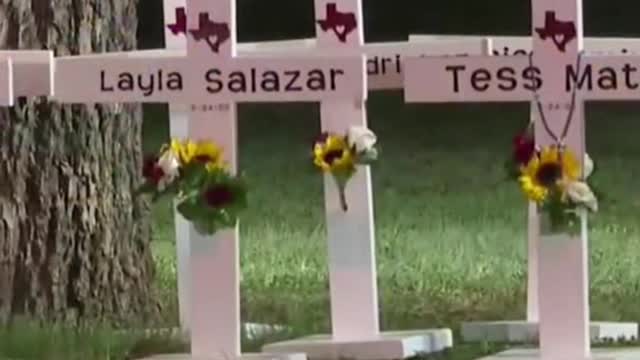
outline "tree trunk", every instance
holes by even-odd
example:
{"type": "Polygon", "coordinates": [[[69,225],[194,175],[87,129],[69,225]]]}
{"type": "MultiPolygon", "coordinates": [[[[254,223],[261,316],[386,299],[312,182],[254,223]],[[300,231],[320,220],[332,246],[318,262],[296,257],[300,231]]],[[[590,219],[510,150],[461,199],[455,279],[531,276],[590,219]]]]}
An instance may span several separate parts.
{"type": "MultiPolygon", "coordinates": [[[[141,178],[142,151],[141,144],[142,119],[140,105],[62,106],[42,98],[22,100],[13,108],[0,110],[0,322],[6,322],[14,315],[28,315],[42,320],[107,319],[114,321],[138,320],[157,311],[152,291],[153,264],[150,249],[149,205],[147,201],[134,198],[133,193],[141,178]]],[[[131,50],[136,48],[136,0],[1,0],[0,5],[0,49],[54,49],[56,56],[131,50]]]]}

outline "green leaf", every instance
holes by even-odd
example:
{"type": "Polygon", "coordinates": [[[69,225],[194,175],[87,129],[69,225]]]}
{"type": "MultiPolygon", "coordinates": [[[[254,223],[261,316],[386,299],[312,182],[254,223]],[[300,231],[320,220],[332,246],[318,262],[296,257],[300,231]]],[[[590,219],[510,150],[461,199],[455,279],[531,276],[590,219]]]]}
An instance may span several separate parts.
{"type": "Polygon", "coordinates": [[[206,168],[203,164],[198,163],[194,163],[184,167],[181,172],[181,179],[182,187],[187,188],[200,187],[205,180],[208,175],[206,168]]]}
{"type": "Polygon", "coordinates": [[[564,203],[561,200],[561,194],[557,191],[553,191],[541,209],[548,214],[551,228],[550,230],[554,233],[560,233],[562,232],[572,234],[576,234],[580,229],[580,217],[575,213],[567,210],[572,210],[575,208],[573,205],[564,203]]]}
{"type": "Polygon", "coordinates": [[[196,194],[196,196],[189,196],[183,199],[176,207],[178,211],[184,218],[188,220],[193,220],[199,217],[201,205],[199,203],[199,198],[196,194]]]}

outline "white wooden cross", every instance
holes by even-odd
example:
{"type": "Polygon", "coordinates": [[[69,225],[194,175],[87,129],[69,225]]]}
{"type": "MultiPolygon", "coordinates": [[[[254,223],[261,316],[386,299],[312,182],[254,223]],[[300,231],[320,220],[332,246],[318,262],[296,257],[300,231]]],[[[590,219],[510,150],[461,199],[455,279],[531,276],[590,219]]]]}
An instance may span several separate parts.
{"type": "MultiPolygon", "coordinates": [[[[537,337],[537,328],[539,307],[538,302],[538,282],[537,277],[539,257],[538,250],[538,218],[535,203],[530,203],[528,207],[528,225],[527,306],[526,321],[496,321],[463,323],[462,328],[462,337],[468,341],[482,341],[480,340],[523,342],[537,337]]],[[[616,54],[620,55],[640,53],[640,39],[634,38],[603,38],[587,37],[584,41],[585,53],[592,55],[616,54]]],[[[495,56],[528,55],[532,52],[532,38],[528,36],[502,36],[488,35],[491,54],[495,56]]],[[[631,322],[590,322],[591,339],[603,340],[609,338],[619,339],[621,338],[630,339],[638,337],[638,324],[631,322]]],[[[484,36],[446,35],[439,36],[429,35],[409,35],[409,42],[416,43],[438,40],[483,40],[484,36]]],[[[538,118],[538,111],[533,103],[531,109],[531,122],[538,118]]]]}
{"type": "MultiPolygon", "coordinates": [[[[575,94],[575,105],[571,124],[565,143],[582,160],[585,149],[585,133],[583,117],[583,100],[617,100],[638,98],[637,57],[623,56],[582,55],[583,45],[582,0],[532,0],[533,56],[529,56],[448,58],[406,58],[405,63],[405,96],[407,102],[451,102],[532,101],[535,91],[539,96],[543,111],[553,133],[560,134],[569,116],[571,99],[575,94]]],[[[540,349],[535,358],[547,360],[582,360],[591,358],[589,327],[587,225],[584,217],[580,236],[572,237],[561,234],[542,234],[538,247],[539,257],[539,335],[540,349]]],[[[540,121],[535,122],[535,134],[537,145],[544,146],[556,143],[540,121]]],[[[533,355],[518,355],[512,351],[507,358],[534,359],[533,355]]],[[[615,360],[616,354],[609,357],[615,360]]]]}
{"type": "MultiPolygon", "coordinates": [[[[203,117],[189,120],[189,137],[210,139],[222,145],[229,163],[236,167],[236,137],[235,102],[332,101],[334,106],[348,110],[356,102],[362,105],[366,97],[365,59],[361,54],[305,57],[298,56],[250,58],[236,56],[235,31],[235,2],[227,0],[192,0],[187,2],[186,26],[179,30],[189,32],[187,43],[187,57],[141,58],[116,58],[102,59],[96,56],[60,58],[56,60],[55,80],[67,80],[73,87],[60,85],[55,87],[56,99],[63,102],[82,103],[111,102],[164,102],[188,104],[230,103],[229,110],[211,121],[203,117]]],[[[192,356],[240,356],[238,228],[220,232],[213,238],[202,237],[190,227],[191,248],[190,255],[192,286],[190,326],[192,356]]],[[[339,126],[337,121],[349,118],[350,114],[330,109],[328,122],[342,131],[348,129],[348,119],[339,126]]],[[[370,217],[370,206],[362,212],[354,199],[354,213],[370,217]]],[[[333,214],[338,208],[337,204],[328,210],[333,214]]],[[[358,194],[357,186],[352,186],[352,194],[358,194]]],[[[364,191],[370,202],[370,188],[364,191]]],[[[368,179],[368,172],[363,170],[362,174],[368,179]]]]}
{"type": "MultiPolygon", "coordinates": [[[[436,352],[452,346],[452,335],[450,329],[440,329],[406,332],[380,333],[372,196],[370,173],[368,167],[361,167],[347,187],[347,202],[352,205],[346,213],[341,210],[334,182],[328,175],[325,179],[325,197],[329,252],[329,269],[332,333],[265,345],[262,350],[269,353],[286,352],[305,352],[310,358],[327,359],[397,359],[424,353],[436,352]]],[[[364,43],[361,0],[315,0],[315,10],[319,19],[331,19],[334,23],[333,27],[323,27],[319,21],[316,30],[318,46],[341,53],[366,53],[367,47],[364,43]],[[353,33],[341,40],[336,34],[341,26],[347,27],[354,24],[353,33]],[[338,11],[332,11],[331,4],[337,5],[338,11]]],[[[364,102],[334,101],[321,103],[322,130],[341,133],[350,126],[366,126],[366,110],[364,102]]],[[[416,56],[422,55],[419,51],[416,56]]]]}
{"type": "MultiPolygon", "coordinates": [[[[403,88],[402,67],[402,57],[408,55],[433,54],[431,55],[446,54],[456,55],[481,54],[488,51],[486,39],[454,39],[433,41],[418,45],[411,45],[405,42],[359,44],[349,49],[356,49],[367,56],[368,90],[399,89],[403,88]]],[[[180,313],[180,322],[183,329],[188,330],[189,326],[188,308],[190,291],[189,258],[189,224],[176,212],[175,217],[178,277],[178,293],[180,313]]],[[[257,43],[238,43],[238,55],[250,57],[270,55],[275,56],[283,56],[287,54],[300,55],[321,54],[327,51],[321,46],[318,50],[313,51],[318,43],[317,39],[286,40],[257,43]]],[[[172,137],[184,138],[188,135],[189,118],[194,119],[201,117],[214,119],[228,111],[229,107],[223,104],[194,106],[189,110],[184,105],[172,103],[170,107],[170,124],[172,137]]],[[[165,42],[168,51],[149,50],[138,52],[140,55],[167,56],[185,51],[186,41],[184,34],[173,32],[169,26],[176,22],[175,16],[178,9],[185,9],[185,0],[164,0],[165,32],[165,42]]],[[[366,293],[375,295],[375,291],[371,290],[366,293]]],[[[378,324],[375,319],[371,324],[378,324]]]]}

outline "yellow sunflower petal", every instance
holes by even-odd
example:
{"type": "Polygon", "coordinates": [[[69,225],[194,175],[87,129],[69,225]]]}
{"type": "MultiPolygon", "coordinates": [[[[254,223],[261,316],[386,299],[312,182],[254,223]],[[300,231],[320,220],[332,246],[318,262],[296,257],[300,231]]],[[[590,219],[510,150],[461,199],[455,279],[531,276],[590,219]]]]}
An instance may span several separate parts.
{"type": "Polygon", "coordinates": [[[175,139],[174,138],[171,142],[170,146],[171,150],[175,156],[179,159],[179,161],[183,162],[182,153],[183,155],[183,145],[179,140],[175,139]]]}
{"type": "Polygon", "coordinates": [[[537,172],[541,162],[539,157],[538,156],[534,156],[523,168],[522,170],[522,174],[531,178],[534,178],[537,172]]]}
{"type": "Polygon", "coordinates": [[[342,136],[329,135],[326,139],[324,143],[317,143],[314,147],[313,151],[314,155],[314,164],[325,172],[338,172],[350,169],[353,165],[353,157],[348,147],[348,144],[345,138],[342,136]],[[340,151],[340,158],[332,158],[329,163],[327,160],[327,155],[340,151]]]}
{"type": "Polygon", "coordinates": [[[581,169],[580,163],[578,162],[577,158],[573,152],[567,149],[563,152],[562,156],[563,178],[570,181],[576,181],[580,177],[581,169]]]}
{"type": "Polygon", "coordinates": [[[520,176],[519,180],[522,190],[525,196],[530,200],[538,203],[544,201],[548,193],[548,191],[545,187],[540,185],[536,183],[532,177],[526,176],[520,176]]]}

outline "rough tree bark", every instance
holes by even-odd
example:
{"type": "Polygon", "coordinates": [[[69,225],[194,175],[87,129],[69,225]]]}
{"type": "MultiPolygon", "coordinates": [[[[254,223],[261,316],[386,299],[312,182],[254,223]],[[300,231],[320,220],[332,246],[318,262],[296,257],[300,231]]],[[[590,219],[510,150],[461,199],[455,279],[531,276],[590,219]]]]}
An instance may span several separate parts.
{"type": "MultiPolygon", "coordinates": [[[[139,183],[142,159],[141,150],[142,117],[140,105],[62,106],[40,98],[23,100],[13,109],[0,109],[0,323],[8,321],[14,315],[29,315],[39,319],[68,320],[78,318],[124,320],[140,319],[157,311],[151,287],[153,267],[150,243],[149,207],[148,202],[132,197],[133,190],[139,183]]],[[[57,55],[98,53],[136,49],[137,0],[0,0],[0,49],[53,49],[57,55]]]]}

